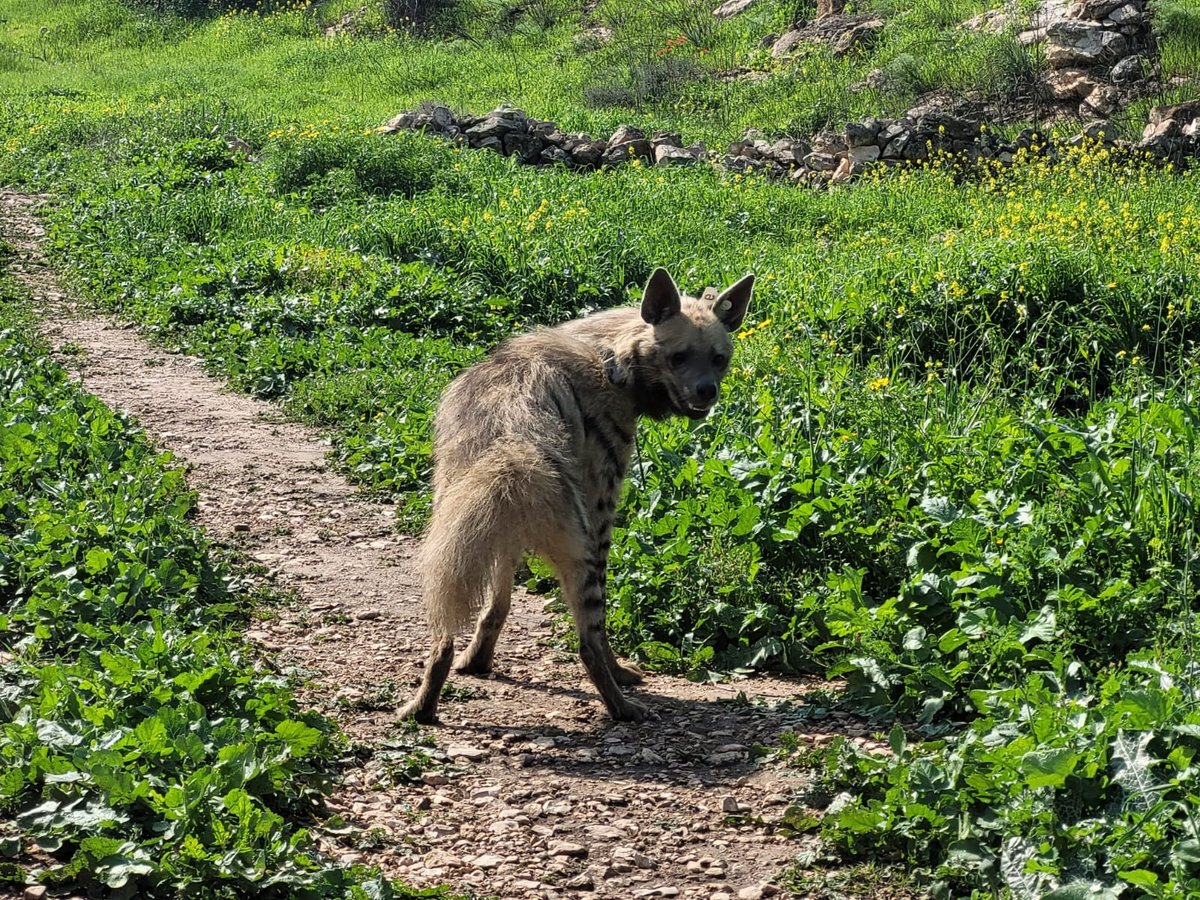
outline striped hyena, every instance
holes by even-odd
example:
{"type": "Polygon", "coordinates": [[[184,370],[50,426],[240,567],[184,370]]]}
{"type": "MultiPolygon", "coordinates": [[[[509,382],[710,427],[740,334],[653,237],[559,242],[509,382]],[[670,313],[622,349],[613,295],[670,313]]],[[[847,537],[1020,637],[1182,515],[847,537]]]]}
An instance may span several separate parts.
{"type": "Polygon", "coordinates": [[[605,590],[612,521],[627,470],[638,416],[704,418],[713,407],[733,349],[731,334],[741,326],[751,296],[754,276],[749,274],[719,294],[710,289],[701,299],[682,296],[669,273],[659,268],[648,279],[640,307],[615,309],[517,337],[456,378],[441,400],[435,423],[432,515],[419,560],[433,645],[420,689],[401,714],[426,723],[434,720],[440,692],[450,670],[455,635],[483,609],[472,641],[457,661],[458,671],[477,674],[491,671],[496,641],[508,615],[515,570],[525,551],[539,555],[553,567],[578,631],[581,658],[610,715],[617,720],[642,720],[649,712],[644,705],[625,696],[619,686],[639,683],[641,673],[616,661],[605,631],[605,590]]]}

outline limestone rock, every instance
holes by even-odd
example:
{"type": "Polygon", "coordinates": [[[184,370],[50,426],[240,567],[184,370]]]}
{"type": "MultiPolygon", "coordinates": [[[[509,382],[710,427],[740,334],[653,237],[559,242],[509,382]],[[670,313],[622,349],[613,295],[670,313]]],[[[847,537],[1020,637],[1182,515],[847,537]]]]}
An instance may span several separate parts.
{"type": "Polygon", "coordinates": [[[832,49],[835,56],[843,56],[853,51],[866,52],[872,49],[877,42],[885,26],[885,22],[879,18],[860,23],[842,34],[832,45],[832,49]]]}
{"type": "Polygon", "coordinates": [[[1124,56],[1128,49],[1128,42],[1124,35],[1105,29],[1098,23],[1067,20],[1061,20],[1050,25],[1046,33],[1050,42],[1046,53],[1047,63],[1052,68],[1065,68],[1074,67],[1089,68],[1124,56]]]}
{"type": "Polygon", "coordinates": [[[785,33],[776,40],[771,48],[770,55],[777,59],[786,56],[794,51],[804,39],[802,32],[798,30],[793,30],[785,33]]]}
{"type": "Polygon", "coordinates": [[[727,0],[713,10],[713,15],[719,19],[730,18],[743,12],[755,4],[758,0],[727,0]]]}

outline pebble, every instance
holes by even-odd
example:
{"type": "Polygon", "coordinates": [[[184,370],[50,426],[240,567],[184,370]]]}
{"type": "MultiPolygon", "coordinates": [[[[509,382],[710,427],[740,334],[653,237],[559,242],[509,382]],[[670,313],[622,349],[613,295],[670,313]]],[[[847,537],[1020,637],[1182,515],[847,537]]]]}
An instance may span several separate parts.
{"type": "Polygon", "coordinates": [[[599,840],[618,840],[625,837],[625,832],[619,828],[609,825],[593,825],[585,827],[588,835],[599,840]]]}
{"type": "Polygon", "coordinates": [[[445,749],[446,755],[453,759],[465,759],[471,762],[477,762],[485,759],[488,755],[487,751],[479,748],[467,745],[451,745],[445,749]]]}
{"type": "Polygon", "coordinates": [[[563,856],[581,858],[588,856],[588,849],[582,845],[576,843],[565,841],[557,841],[550,844],[549,851],[552,856],[563,856]]]}

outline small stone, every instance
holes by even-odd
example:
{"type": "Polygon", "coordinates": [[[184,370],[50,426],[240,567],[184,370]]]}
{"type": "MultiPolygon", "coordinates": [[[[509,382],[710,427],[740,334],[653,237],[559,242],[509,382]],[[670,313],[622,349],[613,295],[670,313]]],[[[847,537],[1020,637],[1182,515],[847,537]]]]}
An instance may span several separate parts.
{"type": "MultiPolygon", "coordinates": [[[[252,529],[249,523],[241,522],[233,523],[233,532],[248,532],[252,529]]],[[[36,887],[42,887],[41,885],[36,887]]]]}
{"type": "Polygon", "coordinates": [[[578,890],[593,890],[595,886],[592,876],[586,873],[581,874],[568,880],[564,885],[568,888],[578,890]]]}
{"type": "Polygon", "coordinates": [[[727,796],[722,799],[722,811],[727,814],[737,814],[742,812],[742,808],[737,799],[732,796],[727,796]]]}
{"type": "Polygon", "coordinates": [[[446,748],[446,755],[453,759],[464,759],[471,762],[477,762],[483,760],[488,756],[488,751],[468,745],[452,745],[446,748]]]}
{"type": "Polygon", "coordinates": [[[39,900],[47,896],[47,887],[44,885],[32,885],[25,888],[23,895],[24,900],[39,900]]]}
{"type": "Polygon", "coordinates": [[[588,835],[599,840],[618,840],[625,837],[625,832],[618,828],[608,825],[594,825],[585,827],[588,835]]]}
{"type": "Polygon", "coordinates": [[[485,870],[496,869],[504,862],[503,858],[494,854],[484,854],[475,858],[470,862],[476,867],[485,870]]]}
{"type": "Polygon", "coordinates": [[[365,610],[355,614],[354,619],[361,621],[371,621],[380,619],[384,614],[378,610],[365,610]]]}
{"type": "Polygon", "coordinates": [[[582,858],[588,856],[588,849],[582,845],[566,841],[558,841],[550,844],[549,851],[552,856],[564,856],[578,858],[582,858]]]}
{"type": "Polygon", "coordinates": [[[450,780],[448,776],[444,774],[435,772],[426,772],[421,774],[421,779],[423,783],[429,786],[438,786],[447,784],[450,780]]]}

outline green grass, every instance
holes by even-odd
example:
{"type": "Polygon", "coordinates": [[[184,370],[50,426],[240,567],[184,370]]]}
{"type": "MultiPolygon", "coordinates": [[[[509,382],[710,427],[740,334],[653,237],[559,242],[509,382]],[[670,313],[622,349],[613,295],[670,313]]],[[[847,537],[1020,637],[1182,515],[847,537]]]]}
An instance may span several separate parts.
{"type": "Polygon", "coordinates": [[[646,425],[614,539],[609,621],[617,644],[657,667],[698,675],[751,666],[838,675],[854,708],[897,722],[891,757],[864,755],[845,744],[799,759],[817,785],[801,802],[829,806],[820,820],[798,808],[793,829],[818,831],[836,859],[898,865],[938,896],[1085,896],[1190,896],[1198,874],[1196,697],[1197,383],[1200,328],[1200,174],[1169,171],[1092,146],[965,178],[950,165],[868,177],[851,186],[816,192],[707,170],[624,169],[587,174],[529,168],[418,136],[371,134],[379,119],[428,95],[479,110],[509,99],[569,127],[601,131],[625,117],[723,141],[749,123],[771,130],[810,128],[858,111],[887,112],[906,98],[847,96],[840,85],[905,52],[914,86],[967,86],[1010,56],[996,38],[962,39],[946,64],[918,48],[979,4],[895,4],[879,57],[839,61],[817,50],[764,86],[695,80],[631,110],[588,107],[582,90],[606,71],[631,90],[635,66],[658,59],[659,36],[682,33],[708,49],[703,65],[764,64],[756,39],[791,16],[769,0],[730,24],[688,18],[694,6],[605,3],[596,12],[619,30],[608,49],[575,50],[576,18],[481,30],[468,41],[321,39],[311,16],[225,17],[196,24],[146,19],[99,1],[14,10],[9,46],[22,46],[48,21],[61,45],[4,76],[9,114],[0,127],[0,179],[53,193],[47,233],[57,264],[78,290],[136,320],[156,339],[202,355],[215,373],[330,430],[338,462],[364,486],[400,499],[403,526],[418,527],[426,502],[430,417],[439,392],[454,374],[511,332],[631,300],[652,268],[666,263],[692,292],[756,270],[759,286],[719,411],[705,423],[646,425]],[[107,30],[66,27],[85,14],[114,16],[107,30]],[[226,147],[228,133],[251,142],[253,160],[226,147]]]}
{"type": "Polygon", "coordinates": [[[0,811],[16,825],[5,832],[3,881],[24,883],[27,878],[104,895],[236,897],[415,897],[370,870],[340,867],[318,854],[307,829],[320,824],[323,794],[334,780],[342,742],[332,723],[299,707],[285,682],[261,669],[238,635],[246,601],[230,587],[232,575],[187,520],[195,501],[170,457],[151,448],[130,422],[72,386],[35,336],[22,292],[6,273],[0,280],[0,592],[5,601],[0,616],[0,811]]]}
{"type": "MultiPolygon", "coordinates": [[[[146,103],[161,96],[226,104],[252,117],[304,122],[342,114],[355,125],[370,126],[430,98],[470,111],[484,111],[505,100],[569,129],[605,136],[623,121],[683,132],[686,138],[724,145],[748,128],[803,136],[868,115],[900,115],[928,90],[1011,94],[1041,63],[1010,36],[966,32],[955,25],[992,5],[982,0],[876,0],[862,9],[886,16],[887,26],[876,52],[837,58],[826,48],[812,45],[790,62],[773,61],[760,45],[763,36],[786,29],[797,6],[782,0],[764,0],[742,16],[720,22],[695,0],[643,5],[608,0],[587,15],[562,0],[534,5],[528,14],[509,19],[486,5],[464,35],[428,42],[395,31],[376,40],[321,39],[321,27],[338,19],[346,4],[323,5],[264,18],[237,13],[193,23],[110,0],[38,3],[13,1],[0,47],[0,87],[92,92],[146,103]],[[888,72],[891,86],[885,92],[848,90],[876,67],[888,72]],[[585,23],[606,24],[614,36],[604,45],[579,39],[585,23]],[[772,74],[762,81],[718,76],[746,67],[772,74]],[[667,41],[683,36],[688,42],[671,50],[667,41]]],[[[1194,41],[1181,36],[1167,45],[1183,67],[1194,41]]],[[[1180,6],[1175,18],[1185,22],[1189,13],[1180,6]]]]}

